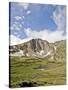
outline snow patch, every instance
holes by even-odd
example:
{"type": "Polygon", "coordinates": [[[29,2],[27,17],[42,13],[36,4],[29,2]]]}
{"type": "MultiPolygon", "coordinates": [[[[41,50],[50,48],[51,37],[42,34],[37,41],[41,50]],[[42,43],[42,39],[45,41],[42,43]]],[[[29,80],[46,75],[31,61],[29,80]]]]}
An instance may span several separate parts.
{"type": "Polygon", "coordinates": [[[30,56],[27,52],[26,55],[26,56],[30,56]]]}
{"type": "Polygon", "coordinates": [[[45,55],[43,56],[46,57],[51,54],[51,51],[50,51],[45,55]]]}
{"type": "Polygon", "coordinates": [[[40,53],[40,55],[43,55],[44,54],[44,50],[41,50],[40,53]]]}
{"type": "Polygon", "coordinates": [[[56,50],[56,46],[54,46],[55,52],[56,50]]]}
{"type": "Polygon", "coordinates": [[[12,56],[24,56],[24,51],[20,50],[20,51],[13,54],[10,55],[12,56]]]}
{"type": "Polygon", "coordinates": [[[39,55],[41,53],[37,52],[35,52],[39,55]]]}

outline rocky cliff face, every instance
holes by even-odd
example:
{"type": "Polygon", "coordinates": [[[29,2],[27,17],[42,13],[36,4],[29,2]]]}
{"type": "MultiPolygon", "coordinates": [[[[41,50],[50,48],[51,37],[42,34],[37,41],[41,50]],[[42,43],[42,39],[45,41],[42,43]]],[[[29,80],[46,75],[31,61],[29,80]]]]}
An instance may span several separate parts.
{"type": "Polygon", "coordinates": [[[24,43],[12,46],[10,46],[10,55],[13,56],[33,56],[42,58],[46,58],[47,57],[51,59],[49,60],[56,60],[60,59],[62,61],[63,60],[64,62],[66,55],[66,44],[65,46],[66,42],[65,40],[56,42],[54,43],[49,43],[48,41],[40,39],[33,39],[29,41],[24,43]]]}

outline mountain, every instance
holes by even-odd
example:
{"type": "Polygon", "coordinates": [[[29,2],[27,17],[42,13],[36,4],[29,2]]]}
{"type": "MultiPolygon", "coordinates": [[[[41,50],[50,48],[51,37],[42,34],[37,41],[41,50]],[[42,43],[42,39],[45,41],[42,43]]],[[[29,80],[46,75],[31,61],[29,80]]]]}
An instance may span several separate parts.
{"type": "Polygon", "coordinates": [[[49,43],[48,41],[40,39],[32,39],[32,40],[16,45],[10,46],[10,55],[13,56],[30,56],[42,58],[48,58],[49,60],[64,61],[65,61],[66,53],[66,41],[65,40],[54,42],[56,43],[49,43]]]}

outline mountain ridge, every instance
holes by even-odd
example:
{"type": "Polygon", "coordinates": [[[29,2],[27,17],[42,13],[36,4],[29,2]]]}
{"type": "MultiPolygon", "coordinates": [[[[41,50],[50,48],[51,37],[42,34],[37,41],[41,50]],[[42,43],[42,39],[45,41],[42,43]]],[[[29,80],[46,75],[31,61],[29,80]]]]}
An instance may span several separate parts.
{"type": "Polygon", "coordinates": [[[58,42],[53,43],[49,43],[48,41],[40,39],[40,38],[36,39],[33,39],[24,43],[16,45],[10,46],[10,55],[13,56],[30,56],[44,58],[48,57],[50,60],[55,60],[53,59],[58,60],[58,57],[64,61],[66,52],[65,53],[66,47],[66,40],[56,41],[58,42]],[[63,56],[63,60],[62,58],[63,56]]]}

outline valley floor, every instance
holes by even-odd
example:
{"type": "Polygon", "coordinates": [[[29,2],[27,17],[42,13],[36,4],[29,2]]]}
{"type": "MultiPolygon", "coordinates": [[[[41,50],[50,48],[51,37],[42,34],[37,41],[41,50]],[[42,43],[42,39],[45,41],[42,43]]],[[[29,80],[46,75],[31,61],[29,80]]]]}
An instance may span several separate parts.
{"type": "Polygon", "coordinates": [[[29,83],[33,86],[41,86],[56,85],[62,85],[66,84],[66,64],[62,62],[50,61],[47,59],[45,58],[41,59],[43,58],[29,57],[10,57],[10,72],[9,70],[10,74],[10,81],[9,85],[10,84],[9,86],[13,88],[14,87],[25,87],[29,86],[26,84],[29,83]],[[24,85],[24,83],[25,81],[26,82],[25,84],[27,85],[24,85]]]}

